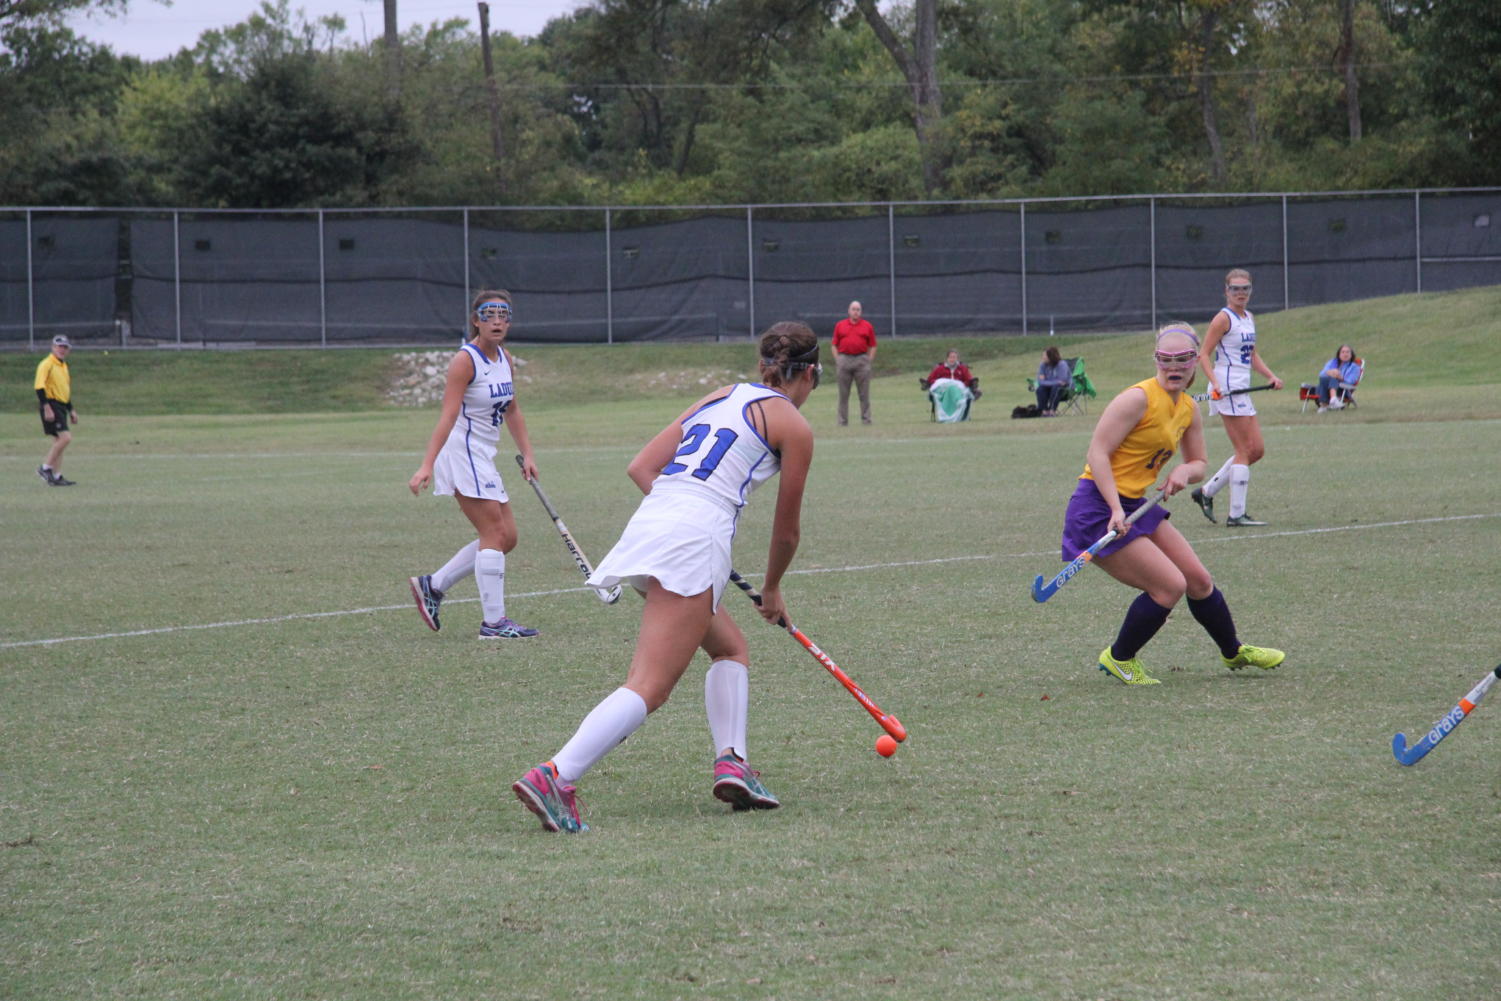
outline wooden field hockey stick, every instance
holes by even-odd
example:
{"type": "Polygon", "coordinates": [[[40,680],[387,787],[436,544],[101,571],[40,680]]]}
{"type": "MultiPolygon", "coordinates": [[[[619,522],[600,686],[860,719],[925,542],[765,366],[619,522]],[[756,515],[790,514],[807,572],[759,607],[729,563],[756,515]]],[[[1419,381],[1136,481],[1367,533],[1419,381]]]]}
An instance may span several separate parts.
{"type": "MultiPolygon", "coordinates": [[[[893,715],[883,712],[843,670],[800,630],[783,618],[780,623],[855,699],[865,709],[891,737],[898,741],[905,741],[908,733],[902,723],[893,715]]],[[[729,577],[758,607],[762,602],[762,596],[752,585],[732,569],[729,577]]]]}
{"type": "MultiPolygon", "coordinates": [[[[586,580],[593,574],[592,566],[574,539],[543,490],[537,477],[528,480],[549,516],[553,521],[573,559],[586,580]]],[[[616,585],[608,589],[594,588],[596,594],[605,604],[614,604],[621,596],[621,587],[616,585]]],[[[518,465],[522,468],[524,477],[525,463],[523,457],[519,454],[514,457],[518,465]]]]}
{"type": "MultiPolygon", "coordinates": [[[[1043,575],[1037,575],[1032,586],[1032,598],[1039,603],[1045,602],[1093,559],[1097,553],[1121,534],[1111,530],[1074,559],[1056,576],[1045,585],[1043,575]]],[[[1139,518],[1158,503],[1165,499],[1165,495],[1160,489],[1153,497],[1126,518],[1125,525],[1127,529],[1139,518]]]]}
{"type": "Polygon", "coordinates": [[[1202,402],[1221,399],[1233,396],[1273,389],[1274,385],[1266,384],[1240,389],[1236,389],[1217,394],[1212,391],[1206,393],[1196,394],[1190,398],[1195,402],[1202,402]]]}
{"type": "Polygon", "coordinates": [[[1396,734],[1393,739],[1392,748],[1396,761],[1405,766],[1412,766],[1420,760],[1463,721],[1482,700],[1488,690],[1501,676],[1501,665],[1498,665],[1446,714],[1417,742],[1409,746],[1403,733],[1396,734]]]}

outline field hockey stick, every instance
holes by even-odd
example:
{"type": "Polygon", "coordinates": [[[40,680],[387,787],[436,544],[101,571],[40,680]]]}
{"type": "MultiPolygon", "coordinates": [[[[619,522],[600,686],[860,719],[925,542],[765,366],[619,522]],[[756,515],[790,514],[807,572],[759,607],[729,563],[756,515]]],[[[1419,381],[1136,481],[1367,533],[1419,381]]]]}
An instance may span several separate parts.
{"type": "MultiPolygon", "coordinates": [[[[572,536],[550,501],[540,484],[539,479],[534,477],[529,481],[550,518],[554,523],[566,546],[586,581],[593,573],[592,566],[572,536]]],[[[616,585],[608,589],[594,588],[596,594],[605,604],[614,604],[621,596],[621,587],[616,585]]],[[[525,462],[521,455],[516,455],[515,460],[522,469],[524,476],[525,462]]]]}
{"type": "Polygon", "coordinates": [[[1206,393],[1196,394],[1190,398],[1195,402],[1202,402],[1221,399],[1233,396],[1273,389],[1272,383],[1240,389],[1236,389],[1217,394],[1212,391],[1206,393]]]}
{"type": "MultiPolygon", "coordinates": [[[[1032,586],[1032,598],[1039,603],[1045,602],[1093,559],[1097,553],[1121,534],[1111,530],[1070,562],[1062,571],[1046,584],[1042,575],[1037,575],[1032,586]]],[[[1139,518],[1166,497],[1160,490],[1151,499],[1126,518],[1125,525],[1127,529],[1139,518]]]]}
{"type": "MultiPolygon", "coordinates": [[[[783,618],[780,623],[855,699],[865,709],[891,737],[900,742],[906,739],[907,731],[901,722],[893,715],[883,712],[841,668],[800,630],[783,618]]],[[[730,578],[758,607],[762,604],[762,596],[753,586],[736,572],[731,569],[730,578]]]]}
{"type": "Polygon", "coordinates": [[[1501,665],[1498,665],[1446,714],[1416,743],[1409,746],[1403,733],[1397,733],[1393,738],[1392,749],[1397,761],[1403,766],[1412,766],[1420,760],[1464,720],[1482,700],[1487,691],[1501,676],[1501,665]]]}

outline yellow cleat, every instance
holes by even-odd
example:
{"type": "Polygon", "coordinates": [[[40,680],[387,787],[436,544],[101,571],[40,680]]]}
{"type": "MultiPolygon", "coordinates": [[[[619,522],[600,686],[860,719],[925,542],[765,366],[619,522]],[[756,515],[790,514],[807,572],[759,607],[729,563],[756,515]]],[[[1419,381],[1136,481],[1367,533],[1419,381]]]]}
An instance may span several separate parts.
{"type": "Polygon", "coordinates": [[[1262,648],[1242,643],[1235,658],[1221,658],[1224,665],[1231,670],[1237,670],[1243,667],[1252,666],[1266,670],[1273,669],[1283,662],[1286,655],[1283,651],[1270,648],[1262,648]]]}
{"type": "Polygon", "coordinates": [[[1109,674],[1128,685],[1151,685],[1160,684],[1159,680],[1147,675],[1145,666],[1139,658],[1132,658],[1128,660],[1117,660],[1111,654],[1111,650],[1108,646],[1100,655],[1098,665],[1100,670],[1109,674]]]}

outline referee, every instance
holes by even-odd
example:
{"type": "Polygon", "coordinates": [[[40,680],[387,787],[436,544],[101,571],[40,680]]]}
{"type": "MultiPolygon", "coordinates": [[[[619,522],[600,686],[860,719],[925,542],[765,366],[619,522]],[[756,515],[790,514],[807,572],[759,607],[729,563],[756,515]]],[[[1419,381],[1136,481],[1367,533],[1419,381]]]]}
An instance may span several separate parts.
{"type": "Polygon", "coordinates": [[[38,399],[43,432],[55,439],[37,473],[50,486],[70,486],[76,483],[64,477],[60,470],[62,453],[71,440],[70,423],[77,423],[77,414],[71,403],[71,382],[67,359],[71,349],[71,343],[67,336],[59,334],[53,337],[51,351],[37,366],[34,386],[38,399]]]}

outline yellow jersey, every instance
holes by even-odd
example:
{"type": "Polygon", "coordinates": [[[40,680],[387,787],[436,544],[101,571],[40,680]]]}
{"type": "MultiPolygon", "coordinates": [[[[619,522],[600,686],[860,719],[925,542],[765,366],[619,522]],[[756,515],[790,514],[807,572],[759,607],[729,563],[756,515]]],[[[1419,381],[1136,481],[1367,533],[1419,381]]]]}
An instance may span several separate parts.
{"type": "MultiPolygon", "coordinates": [[[[1162,388],[1154,376],[1128,388],[1142,388],[1147,394],[1147,407],[1141,418],[1111,455],[1111,466],[1119,495],[1124,498],[1138,498],[1144,496],[1176,452],[1179,442],[1192,422],[1197,407],[1187,392],[1180,393],[1176,402],[1168,391],[1162,388]]],[[[1087,463],[1081,478],[1094,479],[1093,474],[1087,463]]]]}
{"type": "Polygon", "coordinates": [[[59,359],[50,352],[37,366],[33,390],[44,390],[48,398],[63,403],[71,403],[71,387],[70,374],[66,360],[59,359]]]}

